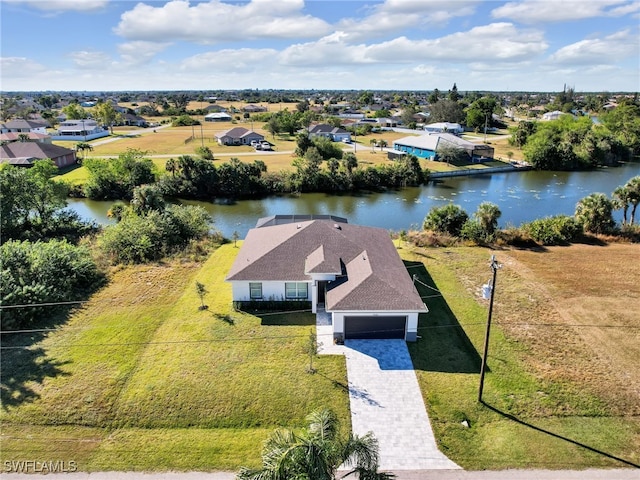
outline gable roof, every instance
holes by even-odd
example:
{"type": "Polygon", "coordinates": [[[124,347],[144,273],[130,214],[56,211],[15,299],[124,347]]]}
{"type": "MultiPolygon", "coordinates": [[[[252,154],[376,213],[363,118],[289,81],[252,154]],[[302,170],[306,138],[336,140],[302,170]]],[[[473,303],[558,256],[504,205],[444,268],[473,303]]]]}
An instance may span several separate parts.
{"type": "Polygon", "coordinates": [[[8,121],[3,124],[5,128],[12,129],[34,129],[46,127],[50,125],[44,121],[38,121],[22,119],[14,119],[8,121]]]}
{"type": "Polygon", "coordinates": [[[260,134],[242,127],[235,127],[217,135],[217,138],[222,138],[227,136],[233,138],[242,138],[249,135],[255,135],[264,138],[264,136],[260,134]]]}
{"type": "Polygon", "coordinates": [[[309,134],[321,134],[323,133],[328,134],[344,134],[349,133],[347,130],[327,124],[318,124],[309,128],[309,134]]]}
{"type": "Polygon", "coordinates": [[[394,310],[427,311],[386,230],[378,228],[336,222],[326,219],[317,219],[255,228],[250,230],[226,279],[230,281],[310,281],[313,274],[321,273],[338,275],[336,281],[329,284],[326,296],[326,310],[342,310],[389,311],[394,310]]]}
{"type": "Polygon", "coordinates": [[[17,158],[54,159],[66,155],[75,153],[73,150],[53,144],[36,142],[11,142],[0,147],[0,158],[5,159],[17,158]]]}

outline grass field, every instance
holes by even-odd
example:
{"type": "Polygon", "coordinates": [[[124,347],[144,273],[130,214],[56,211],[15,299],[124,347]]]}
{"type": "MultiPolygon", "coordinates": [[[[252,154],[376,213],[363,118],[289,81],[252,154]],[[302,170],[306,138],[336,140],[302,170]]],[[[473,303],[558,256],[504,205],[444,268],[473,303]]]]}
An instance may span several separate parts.
{"type": "MultiPolygon", "coordinates": [[[[2,350],[3,399],[1,449],[2,460],[47,459],[76,460],[81,470],[216,470],[257,464],[261,442],[276,426],[299,427],[308,412],[323,405],[335,409],[346,429],[350,427],[344,359],[324,356],[317,360],[318,375],[306,374],[307,358],[302,349],[314,322],[310,313],[256,317],[230,310],[230,288],[222,281],[238,249],[226,244],[217,250],[204,265],[180,262],[121,268],[113,272],[110,284],[70,317],[63,327],[46,335],[4,335],[3,347],[30,344],[28,349],[2,350]],[[194,286],[196,280],[208,286],[207,311],[200,311],[194,286]]],[[[419,323],[419,341],[409,347],[441,451],[466,469],[623,467],[640,464],[640,384],[638,328],[634,306],[640,294],[637,245],[616,244],[605,246],[577,245],[538,252],[514,250],[491,251],[476,247],[425,249],[403,245],[399,250],[410,272],[432,288],[417,284],[431,311],[419,323]],[[483,406],[477,402],[478,374],[488,305],[479,298],[479,288],[491,276],[487,261],[493,252],[503,267],[499,270],[483,406]],[[471,428],[460,425],[466,419],[471,428]]]]}
{"type": "Polygon", "coordinates": [[[512,250],[494,251],[478,248],[421,249],[404,247],[402,256],[415,262],[413,271],[425,282],[441,291],[445,299],[436,298],[432,289],[420,286],[422,295],[433,297],[426,301],[431,311],[420,324],[421,341],[410,347],[433,427],[443,452],[466,469],[626,467],[640,464],[640,370],[636,362],[640,355],[640,341],[635,304],[640,296],[638,256],[640,249],[637,245],[610,245],[606,247],[577,245],[536,252],[512,250]],[[488,306],[479,297],[480,286],[490,278],[489,257],[494,253],[503,266],[498,274],[486,383],[483,398],[488,406],[477,403],[478,375],[488,306]],[[466,419],[471,428],[460,425],[466,419]]]}
{"type": "Polygon", "coordinates": [[[231,311],[230,286],[223,281],[237,250],[232,244],[220,247],[204,265],[184,263],[126,267],[114,272],[110,284],[70,317],[67,324],[43,338],[17,335],[3,341],[3,347],[30,344],[29,349],[3,350],[3,399],[1,450],[2,460],[46,459],[75,460],[81,470],[117,469],[184,470],[232,469],[258,463],[262,440],[275,428],[301,426],[307,413],[324,406],[335,410],[346,430],[350,427],[344,358],[323,356],[316,361],[317,375],[306,374],[308,358],[303,349],[315,322],[312,314],[288,314],[258,317],[231,311]],[[194,286],[197,279],[211,291],[206,298],[209,309],[201,311],[194,286]]]}

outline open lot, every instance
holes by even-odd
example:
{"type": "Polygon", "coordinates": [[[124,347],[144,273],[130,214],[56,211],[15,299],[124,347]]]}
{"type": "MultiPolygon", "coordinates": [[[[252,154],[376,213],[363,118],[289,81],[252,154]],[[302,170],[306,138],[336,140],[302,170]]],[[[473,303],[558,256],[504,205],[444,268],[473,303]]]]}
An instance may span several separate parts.
{"type": "Polygon", "coordinates": [[[410,347],[433,427],[443,452],[466,469],[627,467],[640,465],[640,371],[636,360],[640,357],[640,332],[635,305],[640,297],[638,254],[640,249],[637,245],[614,244],[606,246],[578,245],[546,249],[542,252],[512,250],[492,251],[480,248],[403,249],[405,258],[416,261],[415,270],[423,281],[442,292],[444,300],[433,289],[419,285],[422,294],[426,296],[430,311],[420,328],[423,339],[410,347]],[[489,257],[495,253],[502,266],[498,276],[484,397],[487,407],[477,403],[478,374],[484,339],[488,302],[480,299],[480,287],[490,279],[489,257]],[[466,419],[471,428],[460,425],[466,419]]]}
{"type": "MultiPolygon", "coordinates": [[[[47,459],[76,460],[81,470],[231,470],[258,462],[261,443],[274,428],[302,426],[305,414],[323,405],[336,410],[345,428],[350,426],[344,358],[324,356],[315,361],[319,374],[307,375],[304,345],[315,321],[311,314],[299,313],[259,317],[230,310],[230,287],[222,281],[238,249],[229,244],[217,249],[204,264],[179,262],[120,268],[112,273],[111,283],[71,316],[66,324],[52,332],[3,336],[3,347],[29,345],[28,349],[2,350],[1,460],[47,459]],[[194,281],[206,284],[208,310],[200,311],[194,281]]],[[[436,437],[443,452],[465,469],[626,467],[640,464],[640,387],[638,326],[635,305],[640,295],[637,245],[616,244],[605,246],[578,245],[535,252],[467,247],[425,249],[402,245],[399,250],[430,309],[419,324],[420,340],[409,347],[436,437]],[[487,405],[477,403],[478,376],[488,303],[478,297],[480,287],[490,276],[489,255],[496,254],[503,267],[499,270],[484,399],[487,405]]]]}

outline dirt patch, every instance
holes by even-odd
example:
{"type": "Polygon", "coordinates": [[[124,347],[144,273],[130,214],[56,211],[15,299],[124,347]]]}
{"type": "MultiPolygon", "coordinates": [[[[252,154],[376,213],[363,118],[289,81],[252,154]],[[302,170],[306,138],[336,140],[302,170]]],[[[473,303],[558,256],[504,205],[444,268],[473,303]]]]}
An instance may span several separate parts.
{"type": "Polygon", "coordinates": [[[606,401],[610,414],[640,415],[640,369],[637,362],[640,357],[640,322],[638,318],[640,265],[640,247],[636,245],[611,245],[604,247],[578,245],[567,248],[551,248],[546,252],[513,251],[500,253],[505,266],[502,276],[501,289],[496,289],[496,296],[501,304],[500,322],[511,337],[527,345],[531,363],[539,375],[548,380],[562,383],[567,381],[588,389],[606,401]]]}

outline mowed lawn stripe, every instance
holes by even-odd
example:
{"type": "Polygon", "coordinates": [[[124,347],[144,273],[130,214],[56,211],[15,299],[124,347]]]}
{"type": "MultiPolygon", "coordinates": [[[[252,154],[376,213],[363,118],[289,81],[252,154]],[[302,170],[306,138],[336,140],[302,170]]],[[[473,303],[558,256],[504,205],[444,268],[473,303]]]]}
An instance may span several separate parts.
{"type": "Polygon", "coordinates": [[[333,408],[348,425],[348,398],[346,388],[346,369],[343,357],[323,357],[317,361],[318,375],[306,374],[308,358],[303,349],[314,328],[314,316],[310,314],[289,314],[260,317],[233,311],[231,299],[231,286],[223,281],[239,249],[230,244],[219,248],[204,265],[196,277],[186,282],[181,296],[145,350],[137,369],[119,399],[116,420],[119,425],[166,428],[191,426],[232,428],[301,425],[309,412],[320,407],[333,408]],[[210,293],[204,298],[209,309],[200,311],[195,286],[196,280],[204,284],[210,293]]]}
{"type": "Polygon", "coordinates": [[[35,361],[39,365],[17,365],[18,356],[12,351],[3,352],[3,375],[15,375],[22,368],[36,369],[44,374],[43,382],[26,381],[24,387],[35,392],[35,400],[22,402],[17,408],[8,408],[1,412],[3,420],[36,424],[72,424],[92,426],[105,426],[110,424],[116,399],[144,349],[144,343],[149,341],[180,293],[180,284],[189,279],[197,272],[197,264],[149,265],[121,268],[113,274],[109,285],[99,292],[70,317],[69,322],[32,347],[33,351],[43,350],[35,361]]]}

